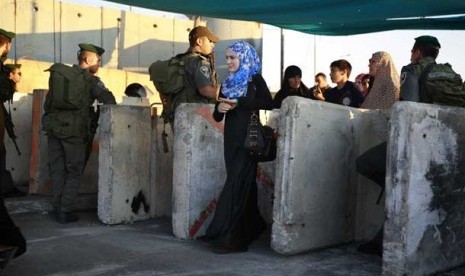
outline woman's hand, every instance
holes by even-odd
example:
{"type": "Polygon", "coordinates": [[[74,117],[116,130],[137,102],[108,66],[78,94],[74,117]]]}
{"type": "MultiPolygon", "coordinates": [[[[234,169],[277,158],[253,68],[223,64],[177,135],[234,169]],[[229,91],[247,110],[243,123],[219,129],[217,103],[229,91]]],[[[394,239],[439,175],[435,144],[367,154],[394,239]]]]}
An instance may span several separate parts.
{"type": "Polygon", "coordinates": [[[228,111],[233,109],[234,107],[234,106],[228,103],[222,102],[220,102],[218,106],[218,112],[223,113],[227,113],[228,111]]]}
{"type": "Polygon", "coordinates": [[[218,111],[221,113],[225,113],[230,110],[234,109],[237,105],[237,99],[230,99],[222,98],[218,98],[218,102],[220,103],[218,106],[218,111]]]}
{"type": "Polygon", "coordinates": [[[237,99],[231,99],[223,98],[219,97],[218,99],[218,103],[219,102],[227,103],[231,105],[236,105],[238,101],[237,99]]]}

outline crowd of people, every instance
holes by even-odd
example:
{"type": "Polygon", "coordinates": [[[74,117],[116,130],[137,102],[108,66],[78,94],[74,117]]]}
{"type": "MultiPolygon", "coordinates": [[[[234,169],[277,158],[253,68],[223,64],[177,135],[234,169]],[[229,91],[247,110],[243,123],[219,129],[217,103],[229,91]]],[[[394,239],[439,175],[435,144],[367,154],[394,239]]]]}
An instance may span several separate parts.
{"type": "MultiPolygon", "coordinates": [[[[411,53],[411,64],[402,68],[401,79],[389,53],[381,51],[373,53],[369,61],[369,73],[357,75],[355,82],[349,81],[353,66],[345,59],[333,61],[329,66],[331,82],[336,86],[330,86],[324,73],[315,74],[315,86],[309,87],[302,82],[302,70],[294,65],[287,67],[284,73],[281,88],[273,98],[261,73],[261,61],[254,47],[245,41],[239,41],[229,44],[226,51],[226,62],[229,73],[226,79],[219,83],[214,65],[213,50],[219,38],[206,27],[198,26],[189,33],[189,49],[180,56],[185,64],[186,87],[169,101],[173,110],[181,103],[215,103],[213,117],[217,122],[224,121],[224,155],[227,177],[217,205],[214,217],[203,239],[213,245],[213,251],[220,254],[245,251],[252,242],[262,233],[266,226],[257,206],[257,189],[256,182],[257,162],[249,158],[244,143],[251,114],[263,109],[280,108],[284,99],[290,96],[297,96],[357,108],[389,110],[398,99],[421,102],[421,91],[418,84],[420,72],[426,64],[434,62],[441,46],[436,38],[428,36],[417,37],[411,53]]],[[[59,223],[69,223],[80,219],[74,212],[81,178],[86,161],[86,148],[92,137],[89,122],[92,116],[91,105],[96,100],[105,104],[116,104],[114,96],[96,75],[100,66],[101,57],[105,50],[97,45],[81,43],[79,47],[76,64],[72,69],[82,76],[84,96],[78,107],[68,110],[52,96],[47,96],[43,123],[48,139],[48,155],[53,191],[54,216],[59,223]]],[[[25,250],[24,240],[6,211],[0,191],[0,259],[22,254],[25,250]]],[[[385,171],[369,166],[383,164],[379,160],[385,159],[385,143],[373,151],[366,152],[357,163],[360,172],[383,187],[385,171]]],[[[2,79],[2,102],[10,100],[14,90],[14,80],[18,66],[9,69],[2,64],[1,69],[7,77],[2,79]]],[[[7,57],[14,34],[0,28],[0,49],[3,57],[7,57]]],[[[0,174],[5,172],[5,149],[3,141],[4,124],[0,129],[0,174]]],[[[146,93],[142,86],[133,83],[126,91],[126,96],[145,97],[146,93]]],[[[52,72],[49,95],[58,93],[53,83],[52,72]]],[[[52,65],[50,72],[59,70],[52,65]]],[[[379,254],[379,246],[374,249],[379,254]]]]}

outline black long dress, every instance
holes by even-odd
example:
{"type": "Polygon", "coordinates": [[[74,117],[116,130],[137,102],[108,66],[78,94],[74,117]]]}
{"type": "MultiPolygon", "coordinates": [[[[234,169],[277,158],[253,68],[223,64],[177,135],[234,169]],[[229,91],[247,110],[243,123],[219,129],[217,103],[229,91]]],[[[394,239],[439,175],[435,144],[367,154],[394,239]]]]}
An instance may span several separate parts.
{"type": "MultiPolygon", "coordinates": [[[[257,185],[256,180],[257,162],[250,160],[244,147],[244,143],[252,110],[267,109],[272,109],[272,97],[262,76],[257,74],[249,84],[246,97],[239,98],[237,107],[226,113],[224,132],[224,156],[227,175],[226,181],[218,201],[214,217],[206,233],[206,240],[217,246],[221,246],[239,250],[246,250],[251,242],[256,239],[265,228],[265,223],[258,209],[257,202],[257,185]]],[[[212,116],[219,122],[223,120],[224,114],[218,112],[218,103],[212,116]]]]}

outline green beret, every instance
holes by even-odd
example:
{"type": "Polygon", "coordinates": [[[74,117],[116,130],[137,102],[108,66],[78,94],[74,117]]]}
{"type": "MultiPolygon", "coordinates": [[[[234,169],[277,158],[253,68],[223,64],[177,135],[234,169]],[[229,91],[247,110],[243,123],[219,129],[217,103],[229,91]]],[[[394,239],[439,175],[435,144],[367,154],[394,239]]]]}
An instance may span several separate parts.
{"type": "Polygon", "coordinates": [[[96,53],[100,56],[106,51],[102,48],[92,44],[83,43],[79,44],[80,51],[86,51],[96,53]]]}
{"type": "Polygon", "coordinates": [[[10,39],[11,39],[15,38],[16,34],[12,32],[9,32],[5,30],[0,28],[0,35],[2,35],[10,39]]]}
{"type": "Polygon", "coordinates": [[[20,69],[21,68],[21,64],[5,64],[5,68],[6,67],[10,70],[16,69],[20,69]]]}
{"type": "Polygon", "coordinates": [[[416,43],[430,46],[436,49],[440,49],[441,47],[440,43],[439,42],[436,37],[430,36],[421,36],[416,38],[415,39],[416,43]]]}

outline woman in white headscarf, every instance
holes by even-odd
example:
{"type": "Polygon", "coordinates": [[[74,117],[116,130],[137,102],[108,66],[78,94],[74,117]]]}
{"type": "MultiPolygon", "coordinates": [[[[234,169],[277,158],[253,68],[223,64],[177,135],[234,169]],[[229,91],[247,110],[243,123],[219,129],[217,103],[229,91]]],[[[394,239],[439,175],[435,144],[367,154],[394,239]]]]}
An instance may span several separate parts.
{"type": "Polygon", "coordinates": [[[246,251],[250,243],[257,238],[265,228],[265,223],[258,209],[257,202],[257,185],[256,181],[257,161],[250,159],[244,145],[252,112],[261,109],[271,110],[273,106],[272,97],[264,79],[260,74],[261,64],[255,49],[248,43],[244,41],[240,41],[231,44],[226,51],[226,56],[229,73],[228,77],[222,84],[218,102],[215,107],[213,118],[219,123],[225,116],[224,135],[224,157],[227,175],[226,182],[220,195],[213,220],[207,230],[205,239],[215,245],[214,252],[220,254],[235,252],[246,251]]]}
{"type": "Polygon", "coordinates": [[[372,88],[371,88],[370,92],[360,107],[370,109],[390,109],[394,103],[399,100],[400,86],[400,79],[395,66],[389,53],[382,51],[373,54],[372,57],[369,61],[369,73],[373,78],[372,88]]]}

